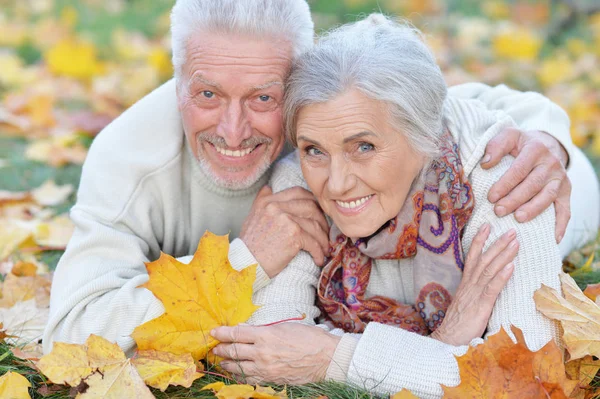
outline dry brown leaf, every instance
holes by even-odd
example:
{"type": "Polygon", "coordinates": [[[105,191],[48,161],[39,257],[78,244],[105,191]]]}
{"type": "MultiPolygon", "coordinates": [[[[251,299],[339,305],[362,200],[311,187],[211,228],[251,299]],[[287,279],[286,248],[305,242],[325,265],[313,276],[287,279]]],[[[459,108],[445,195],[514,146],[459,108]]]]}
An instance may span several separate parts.
{"type": "Polygon", "coordinates": [[[569,380],[566,376],[561,352],[552,340],[537,352],[532,352],[526,347],[522,331],[513,326],[512,331],[517,339],[516,345],[502,328],[497,334],[488,337],[484,343],[474,347],[470,347],[465,355],[457,357],[461,381],[457,387],[449,387],[443,386],[444,398],[449,399],[487,398],[494,399],[541,398],[565,399],[577,388],[577,382],[569,380]]]}
{"type": "Polygon", "coordinates": [[[48,320],[49,312],[49,308],[38,308],[34,299],[18,302],[10,308],[0,308],[0,322],[4,325],[7,334],[12,337],[7,340],[14,345],[23,345],[31,343],[36,343],[42,336],[43,332],[48,320]]]}
{"type": "Polygon", "coordinates": [[[600,283],[596,284],[588,284],[585,290],[584,289],[584,294],[593,301],[596,301],[597,298],[600,294],[600,283]]]}
{"type": "Polygon", "coordinates": [[[20,359],[25,360],[29,360],[33,362],[37,362],[43,355],[43,349],[42,345],[36,342],[34,344],[33,342],[21,347],[11,347],[11,351],[13,355],[20,359]]]}
{"type": "Polygon", "coordinates": [[[247,320],[257,308],[251,301],[253,291],[252,286],[255,279],[256,266],[251,266],[239,272],[233,269],[228,259],[228,236],[217,236],[207,231],[201,239],[193,260],[187,265],[179,262],[171,256],[162,253],[158,260],[147,264],[149,280],[144,286],[154,293],[165,307],[165,314],[136,328],[132,334],[140,350],[154,349],[175,354],[191,353],[195,360],[202,359],[218,342],[209,333],[211,329],[220,326],[234,326],[247,320]]]}
{"type": "Polygon", "coordinates": [[[170,353],[151,350],[139,352],[132,362],[147,385],[159,389],[164,392],[169,385],[177,385],[189,388],[195,380],[203,376],[205,374],[198,373],[196,365],[191,354],[175,355],[170,353]]]}
{"type": "Polygon", "coordinates": [[[408,390],[405,388],[393,395],[391,395],[390,399],[418,399],[418,397],[413,394],[408,390]]]}
{"type": "Polygon", "coordinates": [[[0,399],[31,399],[28,390],[31,386],[31,385],[27,379],[18,373],[10,371],[0,377],[0,399]]]}
{"type": "Polygon", "coordinates": [[[534,298],[537,309],[546,316],[561,323],[564,333],[562,339],[570,355],[570,361],[589,355],[600,357],[600,307],[582,293],[571,276],[561,272],[560,277],[561,285],[564,297],[555,290],[544,285],[534,293],[534,298]]]}
{"type": "Polygon", "coordinates": [[[73,193],[74,189],[73,185],[70,184],[58,186],[53,180],[48,180],[36,189],[32,190],[31,194],[34,200],[39,204],[45,206],[56,206],[62,204],[73,193]]]}
{"type": "Polygon", "coordinates": [[[35,299],[38,307],[43,308],[49,306],[49,302],[51,283],[48,276],[42,275],[29,276],[19,277],[11,273],[7,275],[2,285],[0,304],[0,308],[10,308],[19,302],[26,301],[30,299],[35,299]]]}

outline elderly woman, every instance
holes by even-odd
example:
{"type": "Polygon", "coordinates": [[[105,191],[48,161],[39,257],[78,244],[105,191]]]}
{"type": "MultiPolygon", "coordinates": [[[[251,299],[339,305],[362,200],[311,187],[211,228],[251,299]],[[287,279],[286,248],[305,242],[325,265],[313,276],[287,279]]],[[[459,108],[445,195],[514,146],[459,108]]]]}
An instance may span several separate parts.
{"type": "MultiPolygon", "coordinates": [[[[489,171],[479,166],[487,142],[503,129],[515,123],[506,114],[489,112],[477,101],[446,98],[447,90],[440,70],[416,31],[376,13],[361,22],[335,29],[297,62],[289,79],[285,109],[287,130],[298,150],[277,164],[271,183],[275,192],[298,184],[309,188],[330,220],[330,260],[321,270],[307,253],[300,253],[269,286],[255,295],[254,302],[263,305],[251,318],[251,325],[308,315],[302,323],[285,323],[270,327],[218,328],[212,334],[224,343],[215,348],[214,353],[233,360],[221,363],[226,370],[247,376],[251,382],[264,380],[297,384],[328,379],[350,382],[382,394],[407,388],[420,397],[441,397],[441,384],[453,386],[460,382],[455,355],[464,354],[469,346],[483,342],[481,337],[513,324],[523,330],[529,348],[536,350],[558,335],[556,325],[536,311],[532,296],[541,283],[557,288],[562,259],[554,235],[554,209],[549,209],[529,223],[517,224],[513,215],[498,218],[487,198],[489,189],[511,165],[511,156],[489,171]]],[[[597,220],[598,204],[593,202],[587,211],[597,220]]],[[[575,161],[590,175],[589,163],[575,161]]],[[[591,193],[597,197],[597,183],[590,181],[591,193]]]]}

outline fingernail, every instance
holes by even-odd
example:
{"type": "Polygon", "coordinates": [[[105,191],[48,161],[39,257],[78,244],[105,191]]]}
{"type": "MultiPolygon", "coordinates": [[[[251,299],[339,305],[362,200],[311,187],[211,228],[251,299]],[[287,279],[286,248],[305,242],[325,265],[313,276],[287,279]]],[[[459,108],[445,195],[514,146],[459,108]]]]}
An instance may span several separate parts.
{"type": "Polygon", "coordinates": [[[560,243],[562,241],[563,237],[563,235],[559,235],[557,238],[557,243],[560,243]]]}
{"type": "Polygon", "coordinates": [[[512,271],[513,267],[514,269],[514,265],[512,262],[510,263],[504,267],[503,271],[507,273],[511,271],[512,271]]]}
{"type": "Polygon", "coordinates": [[[486,154],[481,161],[481,164],[484,164],[490,161],[491,157],[491,155],[487,154],[486,154]]]}
{"type": "Polygon", "coordinates": [[[516,236],[516,232],[515,229],[510,229],[509,231],[505,233],[505,237],[508,238],[512,238],[516,236]]]}
{"type": "Polygon", "coordinates": [[[515,219],[516,217],[517,221],[521,222],[525,221],[527,214],[525,211],[519,210],[515,212],[515,219]]]}
{"type": "Polygon", "coordinates": [[[210,335],[214,337],[214,336],[216,333],[216,329],[212,329],[210,332],[210,335]]]}
{"type": "Polygon", "coordinates": [[[500,216],[505,216],[506,212],[506,208],[502,206],[496,206],[495,209],[497,215],[500,216]]]}
{"type": "Polygon", "coordinates": [[[513,248],[517,246],[518,245],[518,241],[516,239],[510,242],[512,243],[509,244],[509,248],[513,248]]]}

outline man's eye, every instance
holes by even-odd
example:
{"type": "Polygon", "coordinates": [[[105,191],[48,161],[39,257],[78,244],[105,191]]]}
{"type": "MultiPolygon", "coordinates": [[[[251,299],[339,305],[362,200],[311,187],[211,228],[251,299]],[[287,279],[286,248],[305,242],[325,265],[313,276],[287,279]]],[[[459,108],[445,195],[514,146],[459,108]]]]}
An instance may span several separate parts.
{"type": "Polygon", "coordinates": [[[271,98],[270,96],[266,95],[261,95],[258,97],[260,101],[265,102],[269,101],[271,98]]]}
{"type": "Polygon", "coordinates": [[[202,94],[205,98],[209,98],[209,99],[214,97],[214,93],[210,91],[203,91],[202,94]]]}
{"type": "Polygon", "coordinates": [[[373,150],[374,148],[375,147],[371,144],[367,143],[361,143],[358,148],[360,152],[368,152],[373,150]]]}
{"type": "Polygon", "coordinates": [[[320,150],[315,147],[309,147],[306,151],[308,155],[313,156],[318,156],[323,154],[320,150]]]}

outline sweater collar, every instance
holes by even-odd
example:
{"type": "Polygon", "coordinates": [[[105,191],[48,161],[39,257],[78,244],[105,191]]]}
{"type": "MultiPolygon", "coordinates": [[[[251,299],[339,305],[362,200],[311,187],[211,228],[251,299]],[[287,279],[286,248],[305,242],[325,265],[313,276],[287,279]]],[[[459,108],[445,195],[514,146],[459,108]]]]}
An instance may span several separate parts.
{"type": "Polygon", "coordinates": [[[250,195],[254,195],[265,185],[266,185],[270,176],[272,168],[265,172],[261,178],[250,187],[243,189],[230,189],[217,185],[201,168],[197,159],[190,148],[187,138],[185,136],[183,139],[185,149],[184,154],[187,159],[194,180],[205,189],[221,196],[230,198],[235,197],[242,197],[250,195]]]}

